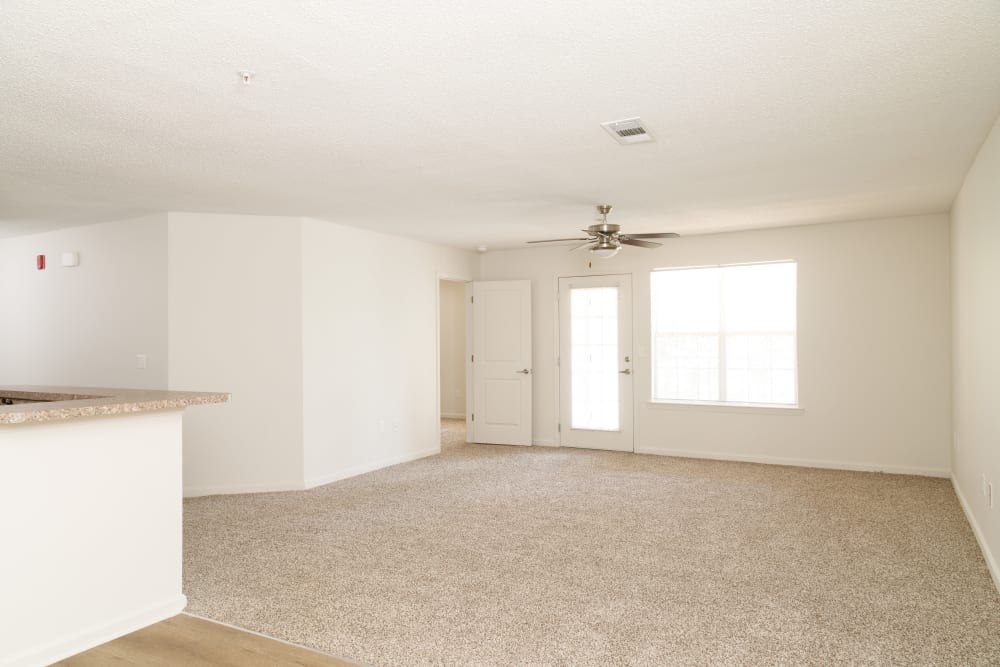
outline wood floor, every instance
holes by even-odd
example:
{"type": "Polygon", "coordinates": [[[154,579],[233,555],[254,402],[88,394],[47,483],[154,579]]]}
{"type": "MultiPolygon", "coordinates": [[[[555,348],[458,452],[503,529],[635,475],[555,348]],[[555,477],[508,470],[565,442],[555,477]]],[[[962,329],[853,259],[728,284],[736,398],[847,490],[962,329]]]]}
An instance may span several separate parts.
{"type": "Polygon", "coordinates": [[[181,614],[79,654],[56,664],[67,667],[105,667],[109,665],[140,665],[154,667],[190,667],[225,666],[258,667],[284,665],[307,667],[354,667],[353,664],[313,651],[196,617],[181,614]]]}

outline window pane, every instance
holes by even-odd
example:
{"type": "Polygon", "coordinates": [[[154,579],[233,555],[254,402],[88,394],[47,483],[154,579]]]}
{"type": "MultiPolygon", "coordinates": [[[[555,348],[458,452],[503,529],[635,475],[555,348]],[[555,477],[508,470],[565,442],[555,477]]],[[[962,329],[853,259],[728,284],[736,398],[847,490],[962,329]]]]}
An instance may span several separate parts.
{"type": "Polygon", "coordinates": [[[570,291],[571,369],[571,427],[577,429],[617,431],[619,426],[618,323],[618,289],[614,287],[574,288],[570,291]]]}
{"type": "Polygon", "coordinates": [[[717,269],[684,269],[678,270],[653,272],[651,285],[652,293],[652,315],[654,331],[673,332],[714,333],[719,329],[719,302],[720,277],[717,269]]]}
{"type": "Polygon", "coordinates": [[[785,404],[795,404],[794,339],[793,334],[741,334],[726,336],[726,401],[731,402],[751,402],[785,404]]]}
{"type": "Polygon", "coordinates": [[[785,262],[772,264],[729,266],[722,268],[724,284],[723,306],[726,330],[733,332],[763,332],[796,331],[796,263],[785,262]]]}
{"type": "Polygon", "coordinates": [[[654,400],[690,400],[719,401],[719,376],[718,335],[671,334],[657,335],[654,341],[654,400]]]}

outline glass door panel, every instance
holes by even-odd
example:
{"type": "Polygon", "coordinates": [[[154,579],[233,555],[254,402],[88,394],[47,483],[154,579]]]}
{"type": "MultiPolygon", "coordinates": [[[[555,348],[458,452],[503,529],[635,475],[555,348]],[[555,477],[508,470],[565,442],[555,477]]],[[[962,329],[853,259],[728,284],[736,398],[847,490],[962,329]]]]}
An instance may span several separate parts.
{"type": "Polygon", "coordinates": [[[570,394],[571,408],[571,427],[577,429],[616,431],[620,428],[619,408],[618,349],[618,287],[570,288],[571,384],[570,394]]]}

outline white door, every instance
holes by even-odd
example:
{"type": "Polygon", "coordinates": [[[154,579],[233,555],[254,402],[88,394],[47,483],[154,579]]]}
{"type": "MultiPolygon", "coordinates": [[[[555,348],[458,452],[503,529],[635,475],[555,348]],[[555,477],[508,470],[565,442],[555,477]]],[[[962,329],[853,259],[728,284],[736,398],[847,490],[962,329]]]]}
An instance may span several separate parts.
{"type": "Polygon", "coordinates": [[[532,445],[532,365],[531,334],[531,299],[530,280],[474,282],[472,290],[473,347],[472,360],[473,389],[472,442],[492,444],[532,445]]]}
{"type": "Polygon", "coordinates": [[[626,275],[559,278],[560,341],[560,444],[564,446],[633,451],[633,408],[631,276],[626,275]]]}

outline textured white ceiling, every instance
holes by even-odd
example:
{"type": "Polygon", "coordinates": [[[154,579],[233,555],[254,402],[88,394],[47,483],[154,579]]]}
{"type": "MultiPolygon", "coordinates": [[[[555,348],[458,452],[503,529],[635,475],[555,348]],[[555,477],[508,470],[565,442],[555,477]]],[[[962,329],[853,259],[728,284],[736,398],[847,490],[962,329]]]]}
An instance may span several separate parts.
{"type": "Polygon", "coordinates": [[[668,230],[688,233],[947,210],[976,151],[1000,109],[1000,3],[995,0],[847,0],[564,2],[541,0],[404,2],[99,0],[71,4],[52,0],[6,0],[0,4],[0,233],[22,233],[28,221],[75,224],[164,210],[188,210],[313,216],[450,245],[512,247],[526,239],[565,235],[592,221],[594,204],[607,201],[616,206],[612,220],[634,232],[668,230]],[[619,146],[598,123],[640,114],[659,139],[654,144],[619,146]],[[238,82],[241,68],[258,73],[251,87],[238,82]]]}

